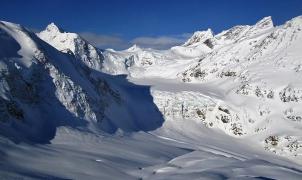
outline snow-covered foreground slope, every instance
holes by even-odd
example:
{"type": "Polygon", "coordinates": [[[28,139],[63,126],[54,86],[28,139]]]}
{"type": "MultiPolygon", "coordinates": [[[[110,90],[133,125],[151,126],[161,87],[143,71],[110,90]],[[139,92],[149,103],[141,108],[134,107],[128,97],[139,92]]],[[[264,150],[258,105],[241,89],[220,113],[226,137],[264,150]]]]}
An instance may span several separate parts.
{"type": "Polygon", "coordinates": [[[77,34],[65,32],[53,24],[37,35],[18,25],[6,22],[0,23],[0,52],[1,78],[0,87],[1,102],[0,137],[0,175],[5,179],[25,178],[30,179],[265,179],[302,179],[302,162],[301,99],[302,85],[300,68],[302,56],[300,50],[302,46],[302,17],[297,17],[275,28],[269,16],[250,26],[237,26],[216,35],[210,29],[196,32],[184,45],[165,50],[143,49],[135,45],[127,50],[121,51],[108,50],[102,51],[92,45],[77,34]]]}
{"type": "Polygon", "coordinates": [[[22,143],[17,145],[2,139],[0,140],[2,157],[1,155],[0,172],[2,178],[9,179],[19,178],[34,179],[129,179],[301,179],[302,173],[302,169],[300,165],[294,163],[263,151],[250,142],[244,142],[239,140],[214,131],[191,121],[185,122],[181,119],[174,119],[174,122],[169,121],[161,128],[151,134],[142,132],[130,134],[103,135],[98,135],[68,128],[59,128],[56,136],[49,145],[36,145],[34,146],[22,143]]]}

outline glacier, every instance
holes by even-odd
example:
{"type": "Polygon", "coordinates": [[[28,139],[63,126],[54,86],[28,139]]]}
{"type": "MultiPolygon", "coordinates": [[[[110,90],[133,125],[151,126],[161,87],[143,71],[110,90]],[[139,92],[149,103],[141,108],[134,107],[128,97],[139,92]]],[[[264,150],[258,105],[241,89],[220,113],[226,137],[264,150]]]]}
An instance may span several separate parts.
{"type": "Polygon", "coordinates": [[[197,31],[182,45],[163,50],[144,48],[135,45],[126,50],[118,51],[110,49],[102,50],[95,47],[78,34],[65,31],[53,23],[49,24],[43,32],[35,33],[20,25],[8,22],[1,21],[0,26],[0,115],[0,151],[1,155],[0,170],[0,178],[9,179],[23,178],[28,179],[301,179],[302,175],[302,108],[302,52],[302,16],[298,16],[279,26],[274,26],[271,17],[266,17],[252,25],[239,25],[217,34],[213,33],[211,29],[197,31]]]}

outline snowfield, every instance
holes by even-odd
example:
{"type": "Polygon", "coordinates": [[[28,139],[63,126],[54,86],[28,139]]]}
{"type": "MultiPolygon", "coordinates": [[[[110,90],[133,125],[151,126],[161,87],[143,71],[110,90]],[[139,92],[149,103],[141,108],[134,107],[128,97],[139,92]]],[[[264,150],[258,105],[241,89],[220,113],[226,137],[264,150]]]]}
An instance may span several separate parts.
{"type": "Polygon", "coordinates": [[[76,33],[66,32],[52,23],[42,32],[35,34],[20,25],[1,21],[0,30],[0,179],[240,179],[302,179],[302,173],[302,25],[302,15],[287,21],[284,25],[274,26],[270,17],[265,17],[254,25],[239,25],[215,35],[210,29],[196,32],[183,45],[164,50],[144,49],[135,45],[123,51],[101,50],[95,47],[76,33]]]}

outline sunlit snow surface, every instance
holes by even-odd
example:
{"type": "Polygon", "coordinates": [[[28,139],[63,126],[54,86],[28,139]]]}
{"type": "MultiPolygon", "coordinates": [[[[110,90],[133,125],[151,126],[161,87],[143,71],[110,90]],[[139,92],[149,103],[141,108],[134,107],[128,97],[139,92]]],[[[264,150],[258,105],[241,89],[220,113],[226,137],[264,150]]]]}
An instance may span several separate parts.
{"type": "Polygon", "coordinates": [[[302,17],[297,17],[278,27],[274,27],[270,17],[266,17],[254,25],[236,26],[215,36],[210,29],[196,32],[184,45],[165,50],[144,49],[135,46],[123,51],[106,50],[102,51],[94,47],[75,33],[65,32],[52,23],[37,36],[21,26],[6,22],[0,23],[0,67],[1,72],[0,95],[1,130],[0,147],[0,179],[189,179],[302,179],[302,173],[302,118],[302,83],[301,79],[302,17]],[[37,71],[42,78],[35,79],[37,71]]]}

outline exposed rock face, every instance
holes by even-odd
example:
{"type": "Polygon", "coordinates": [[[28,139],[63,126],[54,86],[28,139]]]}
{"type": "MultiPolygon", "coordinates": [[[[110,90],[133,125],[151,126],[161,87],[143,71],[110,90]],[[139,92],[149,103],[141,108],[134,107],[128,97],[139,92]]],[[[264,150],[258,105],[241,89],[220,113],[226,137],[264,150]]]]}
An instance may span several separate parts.
{"type": "Polygon", "coordinates": [[[286,87],[282,90],[279,93],[279,94],[281,101],[286,102],[300,102],[302,99],[302,90],[300,89],[293,89],[292,87],[288,86],[286,87]]]}

